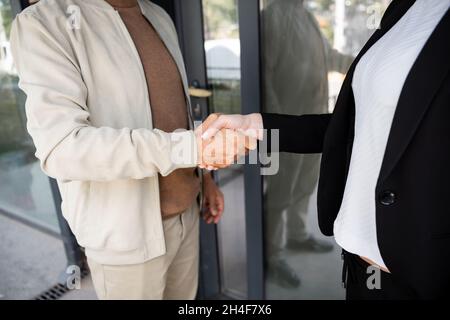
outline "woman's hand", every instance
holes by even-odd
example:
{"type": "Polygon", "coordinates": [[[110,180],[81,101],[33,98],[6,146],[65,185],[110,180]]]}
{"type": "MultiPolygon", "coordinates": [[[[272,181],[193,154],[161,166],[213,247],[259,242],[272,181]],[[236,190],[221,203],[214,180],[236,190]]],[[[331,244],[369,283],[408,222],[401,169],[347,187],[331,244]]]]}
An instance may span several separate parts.
{"type": "Polygon", "coordinates": [[[205,140],[213,138],[217,133],[223,129],[229,129],[238,131],[246,136],[251,137],[255,139],[262,140],[263,138],[263,122],[261,114],[257,113],[246,115],[235,115],[213,114],[204,122],[208,124],[204,126],[204,131],[201,136],[205,140]]]}
{"type": "Polygon", "coordinates": [[[203,209],[203,219],[209,224],[213,223],[217,224],[221,218],[224,210],[224,196],[216,184],[212,177],[210,173],[205,173],[203,177],[203,209]]]}

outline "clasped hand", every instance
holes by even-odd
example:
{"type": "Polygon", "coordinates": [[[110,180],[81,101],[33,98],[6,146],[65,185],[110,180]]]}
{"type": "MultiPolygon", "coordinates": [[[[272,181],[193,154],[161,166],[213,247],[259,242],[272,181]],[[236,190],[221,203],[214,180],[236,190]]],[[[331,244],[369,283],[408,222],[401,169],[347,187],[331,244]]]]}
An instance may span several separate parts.
{"type": "Polygon", "coordinates": [[[196,131],[198,150],[198,164],[200,168],[205,168],[211,170],[226,168],[236,162],[238,158],[247,154],[248,152],[257,148],[257,140],[262,138],[262,120],[260,114],[245,115],[229,115],[211,114],[196,131]]]}

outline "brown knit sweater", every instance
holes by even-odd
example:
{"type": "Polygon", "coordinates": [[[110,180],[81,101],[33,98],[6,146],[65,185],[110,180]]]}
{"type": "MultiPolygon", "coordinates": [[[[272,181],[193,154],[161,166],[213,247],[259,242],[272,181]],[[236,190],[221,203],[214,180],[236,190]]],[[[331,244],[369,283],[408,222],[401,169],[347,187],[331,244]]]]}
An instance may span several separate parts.
{"type": "MultiPolygon", "coordinates": [[[[188,129],[188,118],[184,91],[180,73],[174,60],[161,39],[153,27],[141,12],[137,0],[106,0],[118,11],[134,42],[142,62],[147,81],[154,127],[167,132],[172,132],[178,129],[188,129]]],[[[159,176],[161,209],[164,219],[181,213],[190,207],[200,191],[200,182],[194,169],[180,169],[165,177],[159,176]]]]}

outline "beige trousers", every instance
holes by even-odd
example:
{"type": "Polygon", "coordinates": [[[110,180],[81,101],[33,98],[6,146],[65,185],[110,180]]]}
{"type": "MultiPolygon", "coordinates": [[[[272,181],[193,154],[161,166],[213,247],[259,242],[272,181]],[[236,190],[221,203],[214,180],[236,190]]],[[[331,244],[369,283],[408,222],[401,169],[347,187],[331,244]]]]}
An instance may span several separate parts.
{"type": "Polygon", "coordinates": [[[97,296],[102,300],[159,300],[163,299],[174,300],[182,300],[195,299],[198,285],[199,251],[199,210],[196,202],[191,208],[181,215],[163,221],[167,252],[166,254],[144,263],[135,265],[102,265],[88,258],[88,262],[97,296]]]}

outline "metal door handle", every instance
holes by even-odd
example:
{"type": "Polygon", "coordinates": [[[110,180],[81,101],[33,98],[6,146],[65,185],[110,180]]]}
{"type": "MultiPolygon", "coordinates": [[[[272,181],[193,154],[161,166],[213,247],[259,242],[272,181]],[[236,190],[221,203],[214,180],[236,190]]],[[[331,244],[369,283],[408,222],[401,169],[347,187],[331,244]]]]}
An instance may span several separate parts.
{"type": "Polygon", "coordinates": [[[212,91],[204,89],[192,87],[190,87],[189,90],[189,94],[191,97],[202,98],[207,98],[211,96],[212,96],[212,91]]]}

